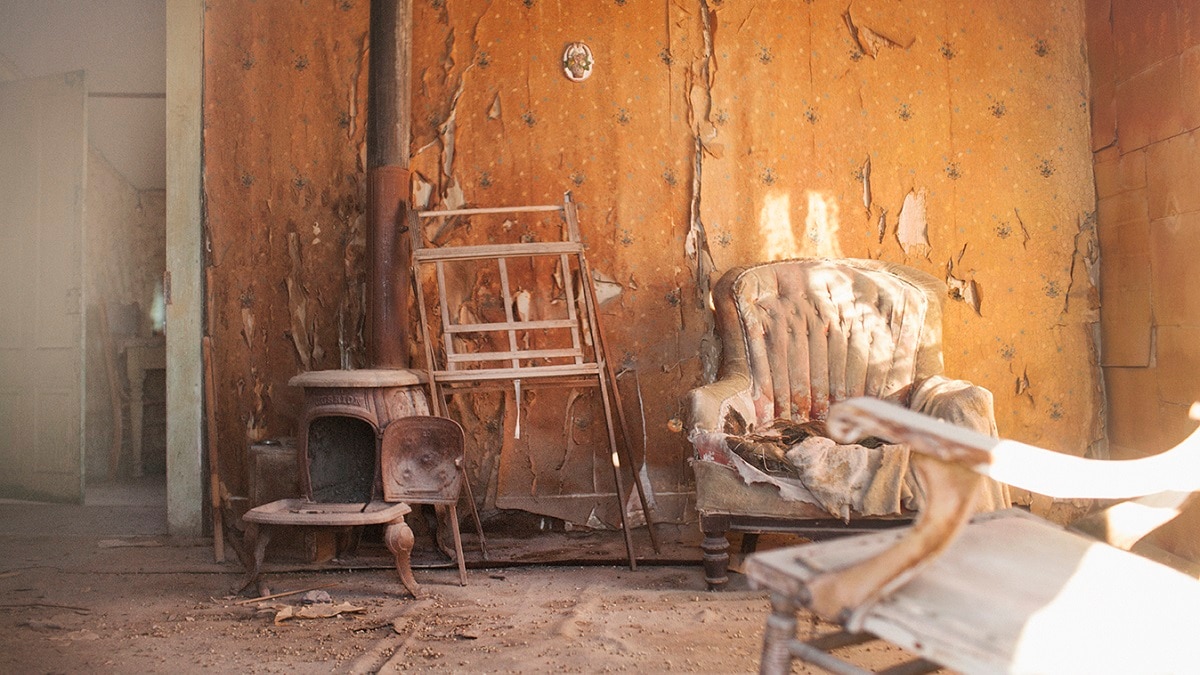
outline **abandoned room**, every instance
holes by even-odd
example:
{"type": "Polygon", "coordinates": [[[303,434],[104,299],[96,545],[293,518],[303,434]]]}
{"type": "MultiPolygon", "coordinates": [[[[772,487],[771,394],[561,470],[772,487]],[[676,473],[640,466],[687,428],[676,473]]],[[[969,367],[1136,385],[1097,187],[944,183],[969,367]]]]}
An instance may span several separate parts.
{"type": "Polygon", "coordinates": [[[1200,264],[1200,4],[1187,0],[163,0],[0,0],[0,670],[7,672],[826,672],[1196,672],[1200,649],[1188,631],[1200,617],[1200,446],[1200,296],[1188,277],[1200,264]]]}

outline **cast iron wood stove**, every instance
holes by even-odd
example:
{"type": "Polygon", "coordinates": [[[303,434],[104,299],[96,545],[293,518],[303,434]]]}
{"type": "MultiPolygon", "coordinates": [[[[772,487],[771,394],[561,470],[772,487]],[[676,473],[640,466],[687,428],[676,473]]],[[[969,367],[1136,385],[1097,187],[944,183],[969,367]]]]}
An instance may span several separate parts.
{"type": "MultiPolygon", "coordinates": [[[[408,564],[414,535],[403,519],[411,510],[407,503],[387,500],[381,479],[391,468],[381,466],[386,427],[397,419],[429,414],[423,375],[409,369],[408,276],[410,252],[405,234],[410,176],[408,169],[410,139],[412,6],[407,0],[372,0],[369,25],[370,55],[368,74],[366,240],[368,249],[366,339],[368,369],[314,371],[295,376],[289,384],[305,389],[300,431],[302,498],[281,500],[252,509],[242,518],[247,524],[247,578],[243,590],[257,578],[272,525],[347,526],[386,524],[384,540],[394,555],[403,584],[415,595],[418,589],[408,564]]],[[[390,448],[388,456],[404,455],[403,448],[390,448]]],[[[391,443],[401,445],[400,435],[393,433],[391,443]]]]}
{"type": "MultiPolygon", "coordinates": [[[[414,371],[403,369],[371,370],[314,371],[294,376],[289,384],[304,388],[304,403],[300,437],[302,498],[280,500],[252,509],[243,518],[246,522],[247,573],[241,590],[247,589],[258,579],[273,526],[345,527],[384,524],[384,542],[395,558],[395,566],[403,584],[415,597],[420,591],[410,568],[410,556],[415,536],[403,518],[412,510],[406,502],[386,501],[382,485],[388,467],[382,467],[381,457],[403,455],[403,448],[385,448],[385,429],[397,419],[428,415],[428,402],[421,377],[414,371]]],[[[396,434],[387,436],[387,443],[398,444],[396,434]]]]}
{"type": "Polygon", "coordinates": [[[302,373],[292,378],[288,384],[305,389],[300,439],[301,465],[301,485],[304,497],[314,502],[359,503],[382,498],[380,476],[384,429],[394,420],[404,417],[430,414],[423,374],[407,369],[331,370],[302,373]]]}

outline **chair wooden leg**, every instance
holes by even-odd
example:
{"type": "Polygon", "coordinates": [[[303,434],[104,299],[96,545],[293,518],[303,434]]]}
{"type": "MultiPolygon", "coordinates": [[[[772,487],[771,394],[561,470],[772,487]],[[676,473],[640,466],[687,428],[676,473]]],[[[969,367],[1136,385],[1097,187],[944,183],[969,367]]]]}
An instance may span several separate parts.
{"type": "Polygon", "coordinates": [[[482,524],[477,505],[474,499],[470,481],[464,468],[462,478],[467,499],[475,525],[483,560],[489,560],[489,556],[486,545],[482,524]]]}
{"type": "Polygon", "coordinates": [[[729,562],[729,543],[726,535],[729,525],[729,518],[722,516],[701,516],[701,529],[705,536],[701,544],[705,577],[709,590],[719,590],[729,581],[727,573],[729,562]]]}
{"type": "Polygon", "coordinates": [[[408,591],[415,597],[420,597],[420,588],[413,575],[411,567],[411,553],[415,540],[414,534],[403,518],[401,517],[386,526],[384,533],[384,540],[388,548],[395,557],[395,565],[401,581],[408,591]]]}
{"type": "Polygon", "coordinates": [[[449,510],[456,556],[459,571],[460,585],[465,587],[466,583],[466,569],[456,504],[449,504],[449,510]]]}
{"type": "Polygon", "coordinates": [[[797,605],[793,599],[784,594],[772,592],[770,598],[773,613],[768,617],[764,633],[762,654],[760,661],[760,674],[765,675],[780,675],[791,672],[792,659],[789,644],[796,636],[797,621],[796,617],[797,605]]]}

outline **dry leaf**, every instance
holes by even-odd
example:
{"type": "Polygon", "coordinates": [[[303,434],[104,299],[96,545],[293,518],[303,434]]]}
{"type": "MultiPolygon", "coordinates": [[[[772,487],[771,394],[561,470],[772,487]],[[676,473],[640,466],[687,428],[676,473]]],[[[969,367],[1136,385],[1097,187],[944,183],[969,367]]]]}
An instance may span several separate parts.
{"type": "Polygon", "coordinates": [[[328,603],[313,605],[309,605],[298,607],[290,605],[284,607],[275,615],[274,622],[277,626],[289,618],[332,618],[345,613],[356,613],[365,611],[365,607],[359,607],[346,602],[334,605],[328,603]]]}

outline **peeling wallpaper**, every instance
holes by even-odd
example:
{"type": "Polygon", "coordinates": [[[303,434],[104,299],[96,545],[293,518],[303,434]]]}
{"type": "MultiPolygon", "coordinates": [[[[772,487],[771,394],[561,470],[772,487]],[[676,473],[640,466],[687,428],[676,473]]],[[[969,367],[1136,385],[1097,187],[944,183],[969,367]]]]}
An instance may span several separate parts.
{"type": "MultiPolygon", "coordinates": [[[[1102,440],[1100,384],[1094,348],[1096,248],[1082,9],[1080,2],[953,3],[936,0],[864,3],[716,0],[508,1],[414,0],[412,164],[417,202],[437,208],[558,203],[569,189],[578,205],[589,262],[612,282],[602,320],[644,468],[664,520],[689,520],[690,448],[678,431],[683,393],[715,375],[717,353],[705,292],[724,269],[754,261],[812,255],[882,258],[927,270],[951,284],[944,321],[947,371],[993,389],[1002,434],[1079,455],[1102,440]],[[560,61],[565,45],[585,41],[596,59],[592,76],[578,84],[564,77],[560,61]]],[[[365,99],[366,1],[262,3],[211,0],[206,15],[205,178],[212,298],[210,328],[217,350],[218,412],[226,483],[238,487],[246,437],[295,434],[299,395],[285,384],[297,371],[362,363],[362,151],[365,99]]],[[[575,393],[545,391],[521,396],[522,439],[511,438],[517,407],[512,392],[454,402],[477,449],[472,469],[489,506],[522,508],[579,522],[613,522],[602,500],[571,497],[612,491],[594,401],[575,393]]],[[[486,225],[450,234],[456,244],[489,242],[503,234],[486,225]]]]}

